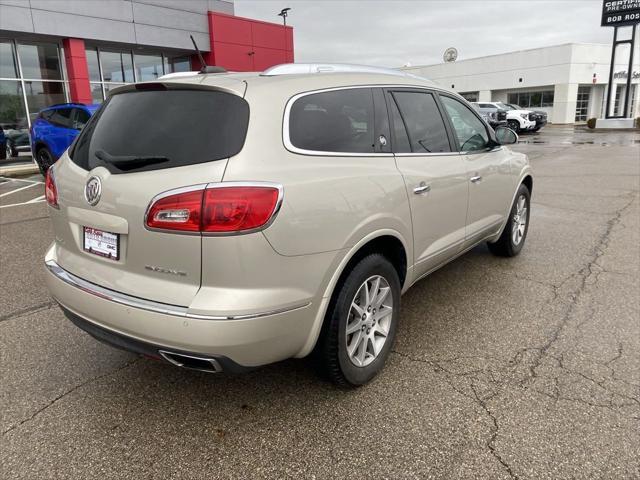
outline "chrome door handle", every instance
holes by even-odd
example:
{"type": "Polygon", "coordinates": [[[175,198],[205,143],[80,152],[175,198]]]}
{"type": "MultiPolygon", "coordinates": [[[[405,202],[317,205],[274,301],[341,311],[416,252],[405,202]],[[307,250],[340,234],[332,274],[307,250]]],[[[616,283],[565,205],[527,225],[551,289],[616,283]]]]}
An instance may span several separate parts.
{"type": "Polygon", "coordinates": [[[427,185],[423,182],[421,182],[419,186],[415,187],[413,190],[414,194],[423,194],[429,192],[431,188],[430,185],[427,185]]]}
{"type": "Polygon", "coordinates": [[[481,181],[482,180],[482,176],[473,176],[475,177],[471,177],[470,180],[473,183],[477,183],[481,181]]]}

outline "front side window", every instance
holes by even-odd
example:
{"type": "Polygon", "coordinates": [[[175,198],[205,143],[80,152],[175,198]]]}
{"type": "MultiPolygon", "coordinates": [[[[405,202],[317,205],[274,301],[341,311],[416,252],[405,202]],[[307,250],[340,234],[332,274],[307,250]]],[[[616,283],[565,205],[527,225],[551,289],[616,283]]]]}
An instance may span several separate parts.
{"type": "Polygon", "coordinates": [[[304,96],[296,100],[291,107],[289,115],[289,140],[294,147],[305,150],[324,152],[364,153],[373,153],[375,148],[374,141],[374,108],[372,89],[364,88],[315,93],[304,96]]]}
{"type": "Polygon", "coordinates": [[[486,129],[482,121],[466,106],[457,100],[450,97],[441,95],[440,97],[454,129],[459,145],[460,152],[485,150],[489,144],[489,137],[486,129]]]}
{"type": "Polygon", "coordinates": [[[424,92],[397,91],[392,94],[398,106],[408,134],[412,153],[437,153],[450,151],[449,141],[442,117],[432,94],[424,92]]]}
{"type": "Polygon", "coordinates": [[[394,136],[393,141],[393,149],[394,153],[412,153],[411,146],[405,125],[395,100],[392,97],[389,102],[389,105],[393,127],[394,136]]]}

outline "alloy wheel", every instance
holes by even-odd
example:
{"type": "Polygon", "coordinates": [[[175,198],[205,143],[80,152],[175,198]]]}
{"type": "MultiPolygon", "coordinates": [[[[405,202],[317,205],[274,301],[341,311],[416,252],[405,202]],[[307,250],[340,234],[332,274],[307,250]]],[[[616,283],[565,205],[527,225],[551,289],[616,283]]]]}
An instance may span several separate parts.
{"type": "Polygon", "coordinates": [[[512,241],[515,246],[519,245],[523,238],[526,230],[528,210],[526,197],[523,195],[519,195],[516,205],[516,211],[513,216],[512,221],[512,241]]]}
{"type": "Polygon", "coordinates": [[[346,324],[346,345],[348,357],[353,364],[359,367],[364,367],[372,363],[378,356],[386,343],[390,330],[393,317],[393,297],[390,286],[386,279],[378,274],[364,281],[357,291],[351,304],[346,324]]]}

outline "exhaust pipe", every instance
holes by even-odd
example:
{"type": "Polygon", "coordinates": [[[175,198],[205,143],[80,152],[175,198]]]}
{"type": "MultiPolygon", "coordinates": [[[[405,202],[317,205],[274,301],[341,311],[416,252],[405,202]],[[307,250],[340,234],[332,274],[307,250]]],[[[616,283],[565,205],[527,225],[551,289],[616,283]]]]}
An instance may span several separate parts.
{"type": "Polygon", "coordinates": [[[200,357],[171,352],[163,350],[159,350],[158,353],[167,361],[174,365],[182,368],[210,373],[221,373],[223,370],[220,364],[216,359],[207,357],[200,357]]]}

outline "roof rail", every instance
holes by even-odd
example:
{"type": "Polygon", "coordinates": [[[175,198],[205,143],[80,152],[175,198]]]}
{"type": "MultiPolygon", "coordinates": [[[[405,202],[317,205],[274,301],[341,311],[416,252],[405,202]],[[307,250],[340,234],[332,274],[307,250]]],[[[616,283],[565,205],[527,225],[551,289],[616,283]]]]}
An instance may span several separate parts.
{"type": "Polygon", "coordinates": [[[276,76],[283,75],[306,74],[333,73],[374,73],[407,77],[422,78],[413,74],[390,68],[363,65],[349,64],[301,63],[290,63],[286,64],[282,64],[271,67],[263,71],[260,76],[276,76]]]}

